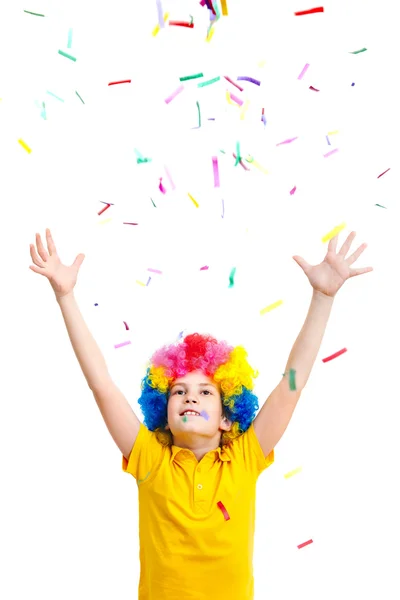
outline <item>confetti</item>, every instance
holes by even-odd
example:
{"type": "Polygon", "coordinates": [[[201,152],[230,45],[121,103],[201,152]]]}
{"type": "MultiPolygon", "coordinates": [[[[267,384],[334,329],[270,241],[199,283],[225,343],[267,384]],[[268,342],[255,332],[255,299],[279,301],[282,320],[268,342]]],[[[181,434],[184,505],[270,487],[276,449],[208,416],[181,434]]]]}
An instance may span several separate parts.
{"type": "Polygon", "coordinates": [[[204,411],[201,411],[200,416],[201,416],[207,420],[208,421],[210,417],[209,416],[206,412],[207,411],[202,410],[204,411]]]}
{"type": "Polygon", "coordinates": [[[189,197],[198,209],[199,205],[196,201],[191,195],[192,194],[188,193],[188,194],[189,197]]]}
{"type": "Polygon", "coordinates": [[[45,17],[45,15],[37,13],[32,12],[25,10],[24,11],[25,13],[30,14],[35,16],[44,17],[45,17]]]}
{"type": "Polygon", "coordinates": [[[32,151],[30,147],[21,139],[18,140],[18,141],[23,148],[29,153],[33,152],[32,151]]]}
{"type": "Polygon", "coordinates": [[[207,42],[211,41],[212,38],[214,34],[214,28],[212,27],[213,23],[212,23],[208,31],[206,39],[207,42]]]}
{"type": "Polygon", "coordinates": [[[262,83],[258,80],[251,77],[245,76],[241,76],[237,77],[237,80],[244,80],[255,84],[256,85],[260,86],[261,84],[262,83]]]}
{"type": "Polygon", "coordinates": [[[222,512],[226,521],[230,519],[230,517],[222,502],[219,501],[217,504],[220,509],[222,512]]]}
{"type": "Polygon", "coordinates": [[[331,145],[329,138],[329,136],[326,136],[326,138],[328,145],[331,145]]]}
{"type": "Polygon", "coordinates": [[[295,12],[295,16],[299,16],[318,13],[324,12],[324,8],[322,7],[318,7],[316,8],[315,8],[303,11],[295,12]]]}
{"type": "Polygon", "coordinates": [[[381,177],[388,172],[391,168],[388,168],[387,170],[380,174],[377,178],[380,178],[381,177]]]}
{"type": "Polygon", "coordinates": [[[76,94],[82,102],[84,104],[85,104],[83,100],[80,95],[79,95],[77,91],[75,91],[76,94]]]}
{"type": "Polygon", "coordinates": [[[276,146],[280,146],[281,145],[290,143],[296,140],[297,139],[299,138],[297,137],[293,137],[295,138],[292,138],[285,140],[284,141],[277,144],[276,145],[276,146]]]}
{"type": "Polygon", "coordinates": [[[214,78],[203,82],[201,82],[196,85],[199,87],[204,87],[208,85],[215,83],[220,80],[220,76],[218,76],[214,78]]]}
{"type": "Polygon", "coordinates": [[[68,38],[67,47],[70,48],[72,47],[72,29],[69,29],[68,36],[68,38]]]}
{"type": "Polygon", "coordinates": [[[244,105],[244,106],[241,111],[240,118],[242,120],[244,120],[246,114],[250,103],[249,99],[248,101],[247,99],[244,105]]]}
{"type": "Polygon", "coordinates": [[[204,266],[200,268],[201,272],[203,270],[207,270],[210,268],[208,266],[204,266]]]}
{"type": "Polygon", "coordinates": [[[268,174],[268,171],[257,162],[254,158],[249,156],[246,160],[248,162],[258,169],[262,171],[264,174],[268,174]]]}
{"type": "Polygon", "coordinates": [[[308,69],[310,65],[307,62],[306,64],[301,72],[298,77],[298,80],[301,80],[308,69]]]}
{"type": "Polygon", "coordinates": [[[325,158],[330,156],[339,151],[338,150],[337,148],[335,149],[334,149],[327,153],[323,155],[324,157],[325,158]]]}
{"type": "Polygon", "coordinates": [[[172,188],[174,191],[176,188],[176,187],[173,181],[170,173],[167,167],[167,166],[164,165],[164,168],[169,181],[172,188]]]}
{"type": "Polygon", "coordinates": [[[119,344],[114,345],[114,347],[115,349],[123,347],[131,344],[131,341],[127,341],[119,344]]]}
{"type": "Polygon", "coordinates": [[[160,191],[164,194],[166,194],[166,190],[167,191],[165,187],[163,186],[162,182],[162,178],[158,179],[160,180],[159,187],[160,191]]]}
{"type": "Polygon", "coordinates": [[[125,321],[123,321],[123,322],[127,331],[128,329],[129,331],[129,327],[125,321]]]}
{"type": "Polygon", "coordinates": [[[147,479],[150,474],[150,473],[149,471],[145,478],[141,480],[139,479],[137,483],[138,483],[138,485],[142,483],[147,479]]]}
{"type": "Polygon", "coordinates": [[[146,269],[150,272],[156,273],[158,274],[162,274],[162,271],[150,268],[146,269]]]}
{"type": "Polygon", "coordinates": [[[108,86],[121,84],[126,83],[131,83],[131,80],[120,80],[122,81],[110,82],[108,85],[108,86]]]}
{"type": "Polygon", "coordinates": [[[227,4],[226,0],[221,0],[221,4],[222,14],[224,16],[228,16],[228,13],[227,4]]]}
{"type": "Polygon", "coordinates": [[[194,26],[193,20],[192,22],[176,21],[170,21],[169,24],[171,26],[180,26],[182,27],[193,28],[194,26]]]}
{"type": "Polygon", "coordinates": [[[180,76],[180,81],[186,81],[203,77],[204,76],[203,73],[198,73],[198,74],[181,77],[180,76]]]}
{"type": "Polygon", "coordinates": [[[217,157],[212,157],[213,168],[214,178],[214,187],[220,187],[219,173],[218,166],[218,162],[217,157]]]}
{"type": "Polygon", "coordinates": [[[239,105],[242,106],[243,104],[243,100],[242,100],[236,96],[234,94],[230,93],[230,98],[239,105]]]}
{"type": "Polygon", "coordinates": [[[236,146],[237,157],[236,158],[235,166],[237,166],[238,163],[241,162],[240,149],[240,143],[241,142],[237,141],[236,146]]]}
{"type": "Polygon", "coordinates": [[[297,546],[298,548],[299,549],[300,549],[314,542],[313,541],[311,538],[309,541],[308,539],[308,541],[301,544],[297,546]]]}
{"type": "Polygon", "coordinates": [[[323,359],[322,360],[324,363],[334,359],[335,358],[347,352],[347,350],[348,349],[344,348],[343,349],[337,352],[330,356],[323,359]]]}
{"type": "Polygon", "coordinates": [[[198,101],[196,101],[196,103],[198,111],[198,121],[199,123],[198,128],[202,127],[201,126],[201,115],[200,106],[198,101]]]}
{"type": "Polygon", "coordinates": [[[136,283],[144,287],[146,287],[146,284],[138,280],[136,280],[136,283]]]}
{"type": "Polygon", "coordinates": [[[284,301],[280,300],[275,303],[268,306],[260,311],[261,316],[262,315],[267,313],[274,309],[283,304],[283,302],[284,301]]]}
{"type": "Polygon", "coordinates": [[[227,81],[233,85],[241,91],[244,91],[244,88],[243,88],[237,84],[230,78],[226,76],[223,77],[227,80],[227,81]]]}
{"type": "Polygon", "coordinates": [[[223,210],[221,217],[224,218],[224,201],[222,198],[222,212],[223,210]]]}
{"type": "Polygon", "coordinates": [[[61,50],[59,50],[58,53],[59,54],[62,56],[63,56],[75,62],[76,62],[77,59],[74,57],[66,53],[61,50]]]}
{"type": "Polygon", "coordinates": [[[181,86],[170,95],[170,96],[165,99],[165,103],[168,104],[179,94],[184,90],[184,87],[182,86],[181,86]]]}
{"type": "Polygon", "coordinates": [[[352,52],[349,53],[353,54],[357,54],[367,51],[367,48],[363,48],[362,49],[352,52]]]}
{"type": "Polygon", "coordinates": [[[48,94],[52,96],[58,100],[62,102],[64,102],[64,100],[54,94],[54,93],[47,91],[47,95],[48,94]]]}
{"type": "Polygon", "coordinates": [[[293,369],[291,369],[289,373],[289,386],[291,391],[296,391],[295,376],[296,371],[293,369]]]}
{"type": "Polygon", "coordinates": [[[296,186],[295,185],[292,189],[291,191],[290,189],[290,195],[293,195],[294,194],[296,190],[296,186]]]}
{"type": "MultiPolygon", "coordinates": [[[[153,37],[155,37],[158,33],[160,30],[160,26],[158,23],[153,30],[152,33],[153,37]]],[[[168,20],[169,14],[170,13],[165,13],[164,16],[164,23],[168,20]]]]}
{"type": "Polygon", "coordinates": [[[183,418],[183,422],[185,422],[186,423],[188,419],[186,415],[184,415],[183,418]]]}
{"type": "Polygon", "coordinates": [[[339,133],[339,130],[335,130],[335,131],[328,132],[328,136],[334,135],[339,133]]]}
{"type": "Polygon", "coordinates": [[[148,286],[151,280],[151,277],[149,277],[148,282],[147,281],[146,288],[148,286]]]}
{"type": "Polygon", "coordinates": [[[324,243],[339,234],[346,226],[345,222],[344,224],[343,222],[342,224],[338,226],[331,231],[322,238],[322,242],[324,243]]]}
{"type": "Polygon", "coordinates": [[[309,89],[313,91],[319,92],[320,90],[317,89],[312,86],[309,86],[309,89]]]}
{"type": "Polygon", "coordinates": [[[298,467],[298,468],[284,475],[285,479],[287,479],[301,472],[302,471],[302,467],[298,467]]]}
{"type": "Polygon", "coordinates": [[[112,204],[107,204],[107,206],[105,206],[102,210],[98,212],[98,216],[99,216],[105,212],[111,205],[112,204]]]}
{"type": "MultiPolygon", "coordinates": [[[[240,162],[239,160],[239,164],[247,171],[250,171],[250,169],[244,165],[244,164],[242,160],[239,155],[240,162]]],[[[237,159],[237,155],[234,153],[231,155],[236,159],[237,159]]]]}
{"type": "Polygon", "coordinates": [[[232,269],[229,278],[229,288],[232,288],[234,285],[234,278],[236,271],[236,267],[232,269]]]}
{"type": "Polygon", "coordinates": [[[163,12],[161,2],[160,0],[156,0],[157,11],[158,19],[158,24],[160,28],[164,28],[165,26],[164,20],[163,17],[163,12]]]}

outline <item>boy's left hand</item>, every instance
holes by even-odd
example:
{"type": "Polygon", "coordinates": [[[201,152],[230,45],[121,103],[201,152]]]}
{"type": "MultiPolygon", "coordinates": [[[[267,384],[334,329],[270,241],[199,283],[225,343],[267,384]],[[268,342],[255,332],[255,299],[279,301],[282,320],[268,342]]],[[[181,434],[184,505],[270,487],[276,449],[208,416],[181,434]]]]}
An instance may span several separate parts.
{"type": "Polygon", "coordinates": [[[350,256],[346,260],[345,256],[349,250],[356,234],[353,230],[347,238],[340,251],[336,253],[338,238],[339,233],[329,241],[328,250],[323,262],[318,265],[312,266],[299,256],[292,257],[303,270],[308,278],[314,290],[333,298],[347,279],[359,275],[372,271],[373,267],[369,267],[358,269],[351,269],[350,267],[360,256],[367,246],[367,244],[363,244],[350,256]]]}

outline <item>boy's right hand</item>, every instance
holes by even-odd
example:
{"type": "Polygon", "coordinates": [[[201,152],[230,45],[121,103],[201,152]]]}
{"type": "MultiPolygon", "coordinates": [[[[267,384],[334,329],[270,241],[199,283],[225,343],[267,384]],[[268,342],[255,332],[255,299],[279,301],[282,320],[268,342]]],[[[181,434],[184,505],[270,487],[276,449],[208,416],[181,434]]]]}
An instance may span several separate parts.
{"type": "Polygon", "coordinates": [[[62,264],[58,256],[56,248],[49,229],[46,229],[46,236],[48,251],[47,253],[42,243],[40,235],[36,233],[36,243],[39,256],[36,251],[35,246],[31,244],[30,249],[31,258],[36,266],[29,266],[31,270],[47,277],[55,293],[57,300],[67,295],[72,292],[77,280],[78,271],[85,257],[85,254],[79,254],[72,265],[68,267],[62,264]]]}

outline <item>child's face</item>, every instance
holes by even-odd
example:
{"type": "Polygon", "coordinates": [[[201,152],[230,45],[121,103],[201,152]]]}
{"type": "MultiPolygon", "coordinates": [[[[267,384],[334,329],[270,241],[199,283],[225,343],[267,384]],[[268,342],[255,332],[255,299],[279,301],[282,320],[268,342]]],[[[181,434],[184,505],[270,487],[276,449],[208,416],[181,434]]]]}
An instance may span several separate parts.
{"type": "Polygon", "coordinates": [[[200,371],[195,371],[175,380],[171,385],[168,403],[168,424],[165,429],[170,429],[173,436],[174,444],[181,447],[194,444],[208,444],[218,446],[221,438],[221,432],[230,430],[231,423],[223,417],[223,411],[220,390],[212,380],[200,371]],[[184,416],[183,413],[189,410],[197,412],[200,416],[188,415],[184,416]]]}

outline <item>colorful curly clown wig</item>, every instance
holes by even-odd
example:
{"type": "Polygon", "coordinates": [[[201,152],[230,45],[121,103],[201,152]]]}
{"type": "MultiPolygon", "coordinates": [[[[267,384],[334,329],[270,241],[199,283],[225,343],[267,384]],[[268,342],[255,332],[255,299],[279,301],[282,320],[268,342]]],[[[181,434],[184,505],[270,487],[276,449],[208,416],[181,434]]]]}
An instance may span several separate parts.
{"type": "Polygon", "coordinates": [[[142,394],[138,401],[144,416],[144,424],[151,431],[156,433],[158,441],[166,446],[172,445],[172,433],[165,429],[167,422],[167,407],[170,388],[174,380],[198,369],[212,379],[213,383],[220,386],[223,409],[223,416],[232,422],[231,430],[222,432],[221,447],[230,443],[249,428],[259,407],[257,397],[250,391],[254,388],[253,381],[259,374],[247,363],[247,351],[242,346],[232,347],[223,341],[218,342],[214,337],[194,333],[185,337],[180,343],[164,346],[153,354],[141,384],[142,394]]]}

